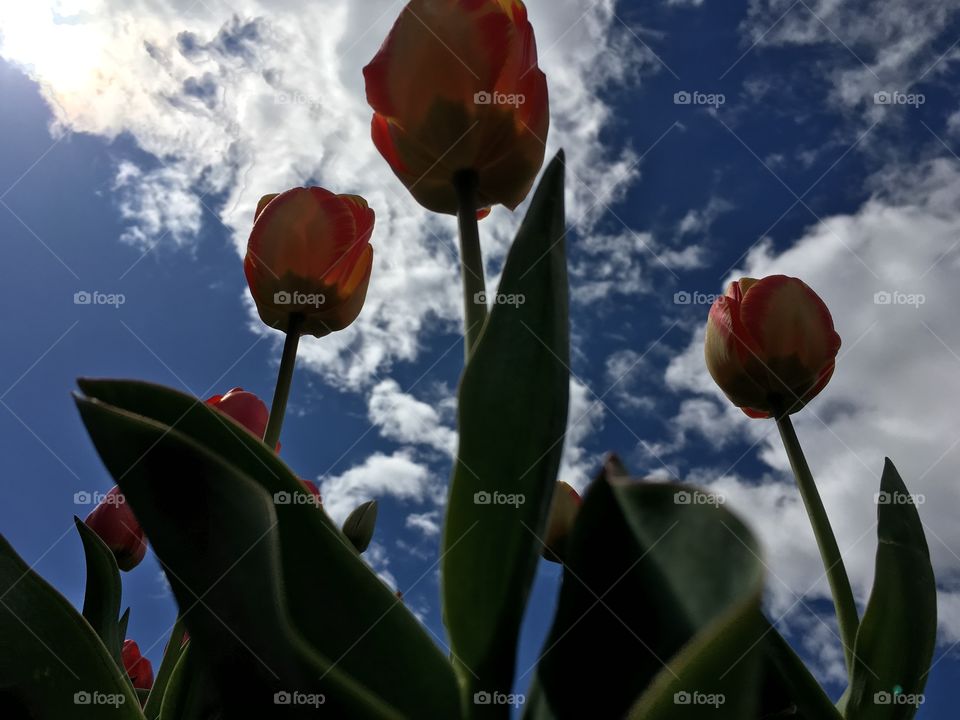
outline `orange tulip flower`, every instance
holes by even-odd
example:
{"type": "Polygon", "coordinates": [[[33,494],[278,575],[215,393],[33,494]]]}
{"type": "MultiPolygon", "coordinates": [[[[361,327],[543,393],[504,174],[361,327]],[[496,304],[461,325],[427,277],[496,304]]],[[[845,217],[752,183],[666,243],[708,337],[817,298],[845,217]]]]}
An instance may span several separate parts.
{"type": "Polygon", "coordinates": [[[411,0],[402,12],[376,56],[364,69],[368,102],[374,110],[371,135],[377,148],[419,203],[435,212],[456,214],[459,206],[453,178],[463,171],[475,173],[477,210],[501,203],[513,210],[526,197],[543,162],[549,119],[546,78],[537,65],[536,43],[524,4],[518,0],[411,0]]]}
{"type": "Polygon", "coordinates": [[[261,318],[268,326],[287,331],[293,314],[298,314],[302,321],[298,333],[321,337],[350,325],[357,317],[364,303],[372,266],[373,250],[369,242],[373,230],[375,215],[364,199],[353,195],[337,195],[318,187],[292,189],[280,194],[264,196],[259,202],[244,263],[246,277],[261,318]]]}
{"type": "Polygon", "coordinates": [[[706,329],[705,358],[710,374],[731,401],[751,417],[766,418],[779,411],[790,413],[798,411],[822,390],[832,376],[841,340],[835,330],[830,312],[818,295],[799,279],[777,275],[758,280],[747,277],[731,284],[725,295],[715,301],[710,311],[706,329]]]}

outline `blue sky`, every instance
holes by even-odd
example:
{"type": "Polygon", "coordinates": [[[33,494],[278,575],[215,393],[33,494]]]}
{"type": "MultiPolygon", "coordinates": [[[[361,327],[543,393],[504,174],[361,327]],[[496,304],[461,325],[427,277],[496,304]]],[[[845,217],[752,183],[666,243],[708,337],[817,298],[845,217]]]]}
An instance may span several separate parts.
{"type": "MultiPolygon", "coordinates": [[[[767,550],[769,611],[835,694],[842,659],[816,551],[771,423],[747,420],[724,402],[706,376],[699,350],[707,299],[735,275],[782,272],[803,277],[830,305],[844,343],[834,382],[797,421],[862,605],[872,580],[874,495],[884,454],[892,456],[912,490],[927,498],[921,509],[939,581],[940,640],[921,718],[943,717],[960,670],[960,554],[957,397],[960,392],[960,330],[953,311],[960,297],[960,104],[956,95],[960,2],[883,0],[714,3],[699,1],[550,3],[528,2],[551,92],[552,122],[548,151],[567,150],[574,383],[563,477],[582,488],[605,450],[617,450],[637,475],[689,479],[709,485],[753,523],[767,550]]],[[[204,397],[240,385],[269,399],[279,356],[278,336],[259,325],[245,292],[240,253],[258,196],[311,182],[366,196],[378,213],[371,295],[358,324],[333,337],[304,343],[283,438],[283,458],[303,476],[318,479],[335,518],[372,496],[382,504],[371,564],[441,636],[435,559],[444,492],[453,444],[453,395],[462,361],[453,218],[427,216],[408,197],[369,143],[360,75],[399,9],[384,1],[361,13],[342,1],[263,3],[252,0],[161,3],[71,0],[0,10],[0,226],[7,273],[0,290],[5,334],[0,363],[0,444],[6,464],[7,501],[0,506],[0,528],[28,562],[78,604],[82,599],[83,561],[70,517],[90,510],[74,503],[74,493],[111,487],[68,397],[78,375],[134,377],[161,382],[204,397]],[[121,307],[74,305],[79,290],[123,294],[121,307]]],[[[125,601],[133,607],[130,635],[157,661],[175,610],[158,566],[150,557],[125,579],[125,601]]],[[[537,659],[551,616],[559,569],[545,564],[538,576],[518,665],[520,674],[537,659]]],[[[499,208],[480,226],[492,284],[520,217],[499,208]]]]}

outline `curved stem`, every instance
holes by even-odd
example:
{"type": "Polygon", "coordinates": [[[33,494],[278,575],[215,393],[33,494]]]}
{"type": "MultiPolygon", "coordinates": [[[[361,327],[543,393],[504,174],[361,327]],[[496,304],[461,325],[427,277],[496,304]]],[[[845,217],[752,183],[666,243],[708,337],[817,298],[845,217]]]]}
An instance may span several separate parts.
{"type": "Polygon", "coordinates": [[[461,270],[463,290],[465,326],[465,359],[469,359],[481,332],[487,313],[484,272],[480,246],[477,214],[477,175],[475,171],[461,171],[454,176],[454,185],[458,198],[458,217],[461,257],[461,270]]]}
{"type": "Polygon", "coordinates": [[[834,601],[848,676],[852,671],[855,642],[859,624],[859,618],[851,587],[837,542],[811,472],[807,463],[789,415],[785,412],[775,412],[777,423],[804,505],[812,526],[834,601]]]}
{"type": "Polygon", "coordinates": [[[296,356],[299,343],[300,331],[303,321],[303,316],[298,313],[292,313],[290,318],[279,371],[267,427],[264,436],[264,443],[271,448],[275,448],[278,442],[283,422],[296,360],[296,356]]]}

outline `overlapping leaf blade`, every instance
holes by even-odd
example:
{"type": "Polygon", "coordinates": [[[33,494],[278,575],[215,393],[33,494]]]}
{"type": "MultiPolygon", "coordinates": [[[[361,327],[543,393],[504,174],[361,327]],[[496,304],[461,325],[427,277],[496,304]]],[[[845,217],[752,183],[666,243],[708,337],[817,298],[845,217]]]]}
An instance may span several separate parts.
{"type": "Polygon", "coordinates": [[[461,676],[467,692],[508,690],[512,680],[518,630],[542,544],[539,540],[559,467],[566,421],[569,386],[568,298],[564,239],[563,154],[549,164],[507,259],[497,296],[504,300],[494,305],[463,375],[459,393],[460,444],[452,480],[442,547],[442,576],[444,615],[454,656],[463,664],[461,676]]]}

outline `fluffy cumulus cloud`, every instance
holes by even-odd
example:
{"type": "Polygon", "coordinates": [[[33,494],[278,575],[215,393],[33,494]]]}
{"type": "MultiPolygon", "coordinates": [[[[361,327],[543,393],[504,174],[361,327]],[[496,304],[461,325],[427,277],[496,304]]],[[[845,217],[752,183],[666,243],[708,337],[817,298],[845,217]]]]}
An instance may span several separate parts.
{"type": "MultiPolygon", "coordinates": [[[[891,456],[918,501],[940,585],[941,640],[950,643],[960,640],[960,530],[954,518],[960,498],[956,472],[960,458],[960,438],[955,403],[943,400],[960,396],[960,328],[955,317],[960,295],[956,283],[960,262],[960,165],[953,158],[930,161],[917,167],[890,167],[872,179],[876,194],[854,213],[826,218],[782,253],[763,243],[753,249],[733,276],[785,273],[805,278],[830,306],[843,341],[835,376],[823,394],[794,419],[838,537],[859,603],[864,603],[871,588],[876,537],[876,496],[884,456],[891,456]]],[[[771,579],[771,610],[776,615],[792,615],[812,598],[826,598],[829,592],[809,526],[772,421],[749,420],[724,400],[707,373],[702,360],[702,330],[697,330],[686,351],[669,364],[665,381],[683,399],[675,426],[697,431],[718,446],[745,435],[753,444],[740,458],[759,459],[762,471],[750,471],[743,462],[684,468],[687,476],[711,485],[755,525],[764,540],[771,579]]],[[[687,447],[682,435],[669,451],[687,447]]]]}

